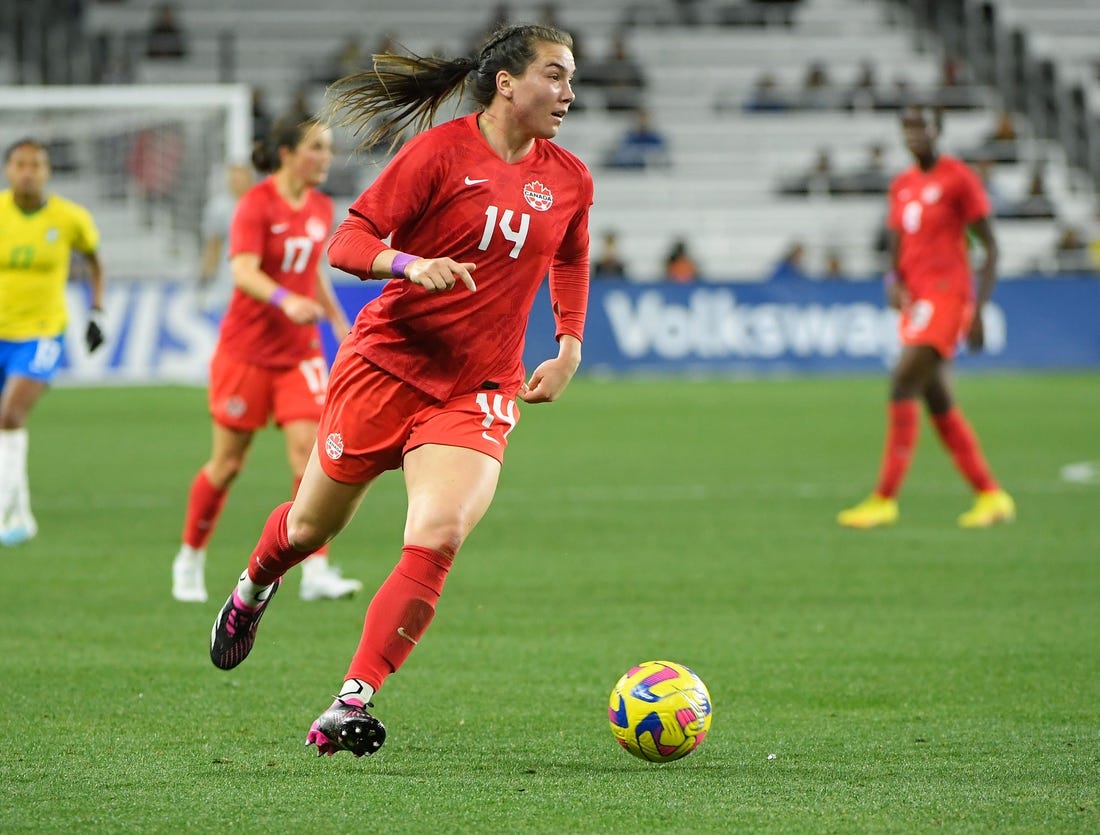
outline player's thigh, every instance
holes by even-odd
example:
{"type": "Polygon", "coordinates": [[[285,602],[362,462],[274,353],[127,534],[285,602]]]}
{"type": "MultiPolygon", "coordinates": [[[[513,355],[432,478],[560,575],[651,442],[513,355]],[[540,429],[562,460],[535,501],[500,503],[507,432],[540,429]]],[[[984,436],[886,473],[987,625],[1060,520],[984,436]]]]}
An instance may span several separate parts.
{"type": "Polygon", "coordinates": [[[316,442],[318,422],[306,419],[289,421],[281,426],[284,434],[288,464],[295,477],[300,477],[304,472],[307,463],[316,442]]]}
{"type": "Polygon", "coordinates": [[[345,527],[354,515],[370,486],[371,482],[351,483],[340,482],[327,475],[321,466],[315,446],[306,464],[301,482],[288,516],[288,532],[292,545],[303,550],[314,550],[329,540],[345,527]]]}
{"type": "Polygon", "coordinates": [[[494,498],[502,463],[481,451],[464,447],[435,444],[424,444],[407,453],[404,458],[404,471],[408,503],[408,509],[405,532],[405,543],[456,551],[484,515],[494,498]]]}
{"type": "Polygon", "coordinates": [[[23,426],[32,409],[54,378],[60,365],[62,350],[61,337],[39,339],[2,343],[4,374],[3,390],[0,394],[0,426],[6,429],[19,428],[23,426]]]}
{"type": "Polygon", "coordinates": [[[891,374],[891,399],[910,399],[919,397],[924,393],[930,381],[934,379],[942,360],[938,352],[932,346],[916,344],[904,346],[891,374]]]}

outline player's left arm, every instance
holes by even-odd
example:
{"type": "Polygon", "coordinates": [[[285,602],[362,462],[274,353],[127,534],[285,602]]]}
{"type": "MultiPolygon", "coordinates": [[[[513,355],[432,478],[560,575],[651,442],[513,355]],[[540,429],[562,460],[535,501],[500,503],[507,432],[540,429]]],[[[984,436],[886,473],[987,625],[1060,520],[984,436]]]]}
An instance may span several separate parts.
{"type": "Polygon", "coordinates": [[[334,333],[338,340],[342,340],[351,330],[351,325],[336,295],[332,284],[323,268],[319,266],[317,275],[318,299],[323,308],[334,333]]]}
{"type": "Polygon", "coordinates": [[[85,332],[85,342],[89,352],[93,352],[101,346],[106,340],[103,319],[104,291],[105,283],[103,270],[101,262],[96,251],[92,251],[83,254],[88,266],[90,297],[90,307],[85,332]]]}
{"type": "Polygon", "coordinates": [[[984,327],[982,317],[982,308],[991,299],[997,278],[996,272],[999,254],[999,250],[988,215],[980,218],[969,226],[969,231],[983,248],[984,258],[978,269],[978,287],[975,311],[967,339],[968,347],[974,351],[980,351],[984,345],[984,327]]]}
{"type": "Polygon", "coordinates": [[[588,201],[577,214],[567,232],[551,266],[549,279],[551,299],[559,348],[557,356],[540,364],[526,383],[521,385],[519,397],[527,403],[553,402],[561,395],[579,368],[589,289],[589,263],[588,201]]]}

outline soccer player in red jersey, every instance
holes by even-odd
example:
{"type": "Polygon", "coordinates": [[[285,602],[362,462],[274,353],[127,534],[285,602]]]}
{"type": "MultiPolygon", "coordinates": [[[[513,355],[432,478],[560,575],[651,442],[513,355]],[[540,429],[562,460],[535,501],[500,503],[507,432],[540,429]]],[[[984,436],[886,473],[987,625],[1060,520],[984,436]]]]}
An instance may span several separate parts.
{"type": "Polygon", "coordinates": [[[900,115],[904,140],[916,163],[894,179],[889,190],[888,224],[894,273],[887,278],[889,302],[900,311],[901,355],[892,372],[887,433],[878,483],[872,496],[838,515],[839,524],[854,528],[871,528],[895,523],[898,517],[897,495],[909,465],[917,439],[919,423],[918,399],[923,399],[938,434],[958,469],[977,494],[974,506],[957,519],[963,528],[979,528],[1014,519],[1015,501],[998,484],[984,458],[976,435],[954,401],[948,370],[960,339],[965,338],[971,351],[983,348],[982,306],[989,301],[996,281],[997,246],[991,229],[989,200],[977,175],[960,160],[938,152],[936,142],[942,127],[941,112],[930,108],[908,107],[900,115]],[[976,299],[967,250],[968,229],[981,244],[985,252],[976,299]]]}
{"type": "Polygon", "coordinates": [[[394,134],[411,122],[425,127],[440,104],[469,84],[478,112],[433,127],[411,139],[351,207],[328,248],[331,264],[365,280],[392,277],[378,299],[364,307],[336,359],[315,448],[296,498],[272,511],[247,568],[214,624],[210,657],[224,670],[240,664],[253,645],[256,626],[287,570],[346,526],[373,480],[384,471],[402,467],[408,502],[401,559],[370,601],[361,638],[336,701],[313,724],[306,739],[321,755],[347,750],[358,756],[375,752],[386,736],[382,723],[365,710],[370,699],[424,637],[456,554],[494,497],[506,446],[519,418],[518,401],[533,404],[557,400],[578,369],[588,293],[589,215],[594,185],[585,164],[552,142],[574,98],[572,40],[568,33],[543,25],[515,25],[495,31],[476,55],[459,59],[376,54],[374,70],[337,82],[335,104],[348,114],[348,125],[366,130],[368,143],[394,134]],[[527,321],[537,290],[548,274],[559,350],[524,379],[522,351],[527,321]]]}
{"type": "MultiPolygon", "coordinates": [[[[209,406],[214,426],[211,456],[192,480],[180,549],[173,565],[173,596],[181,601],[204,602],[207,598],[204,577],[205,551],[232,483],[243,468],[254,434],[272,419],[283,432],[296,491],[312,449],[323,402],[328,369],[322,349],[318,322],[326,317],[340,338],[351,329],[320,263],[333,224],[332,200],[314,188],[325,181],[332,156],[331,129],[313,119],[302,122],[295,116],[277,122],[268,141],[256,143],[252,162],[260,172],[274,172],[245,193],[238,203],[230,230],[230,255],[234,287],[210,367],[209,406]]],[[[323,548],[303,565],[301,596],[308,600],[349,596],[362,588],[358,581],[340,577],[323,548]]]]}

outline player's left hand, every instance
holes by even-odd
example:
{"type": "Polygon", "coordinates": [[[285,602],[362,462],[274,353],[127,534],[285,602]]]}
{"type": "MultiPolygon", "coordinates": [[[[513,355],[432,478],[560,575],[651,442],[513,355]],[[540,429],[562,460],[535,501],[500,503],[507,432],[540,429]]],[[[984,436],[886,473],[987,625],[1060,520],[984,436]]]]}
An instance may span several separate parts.
{"type": "Polygon", "coordinates": [[[984,347],[984,326],[980,310],[976,311],[967,335],[967,343],[968,347],[971,351],[976,353],[981,351],[984,347]]]}
{"type": "Polygon", "coordinates": [[[93,307],[89,312],[85,335],[85,341],[89,353],[95,352],[105,341],[105,336],[102,323],[102,311],[93,307]]]}
{"type": "Polygon", "coordinates": [[[536,368],[527,382],[522,384],[518,393],[519,398],[525,402],[534,404],[554,401],[561,395],[571,380],[576,370],[576,365],[561,357],[557,357],[545,361],[536,368]]]}

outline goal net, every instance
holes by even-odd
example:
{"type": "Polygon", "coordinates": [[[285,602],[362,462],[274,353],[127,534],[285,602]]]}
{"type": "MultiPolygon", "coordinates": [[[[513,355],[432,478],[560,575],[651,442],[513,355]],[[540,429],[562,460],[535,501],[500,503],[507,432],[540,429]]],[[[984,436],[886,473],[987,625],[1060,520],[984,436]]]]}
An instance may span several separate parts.
{"type": "Polygon", "coordinates": [[[182,85],[26,86],[0,87],[0,147],[4,148],[27,136],[43,142],[49,151],[53,174],[47,190],[82,204],[91,211],[101,231],[101,256],[112,278],[180,278],[196,274],[202,212],[208,197],[223,187],[225,165],[248,160],[251,140],[250,94],[246,85],[182,85]]]}

